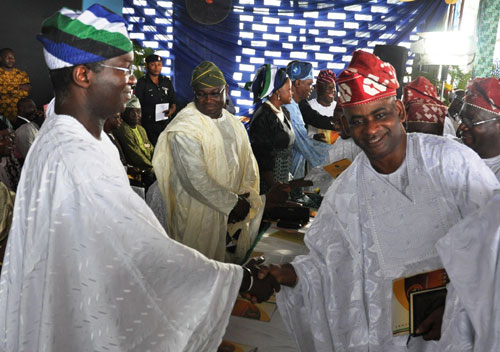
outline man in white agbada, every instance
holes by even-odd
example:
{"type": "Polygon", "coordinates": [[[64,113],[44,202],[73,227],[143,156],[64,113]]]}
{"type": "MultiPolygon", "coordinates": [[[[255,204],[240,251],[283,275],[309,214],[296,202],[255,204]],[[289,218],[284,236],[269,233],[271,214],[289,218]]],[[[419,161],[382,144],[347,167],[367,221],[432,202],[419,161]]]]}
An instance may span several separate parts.
{"type": "Polygon", "coordinates": [[[446,313],[444,317],[442,329],[441,347],[440,351],[447,352],[461,351],[488,352],[495,352],[500,351],[500,220],[499,212],[500,206],[500,193],[496,193],[487,205],[470,215],[451,229],[445,237],[438,241],[437,248],[445,268],[451,280],[448,290],[446,305],[446,313]],[[470,344],[463,345],[456,342],[462,340],[465,335],[470,344]]]}
{"type": "Polygon", "coordinates": [[[247,133],[240,121],[223,108],[228,87],[220,69],[212,62],[204,61],[194,69],[191,83],[195,96],[194,101],[181,111],[160,136],[155,149],[153,164],[166,209],[166,222],[169,235],[176,240],[216,260],[238,262],[243,260],[255,237],[256,231],[250,229],[250,222],[257,217],[256,222],[259,223],[258,213],[262,214],[262,202],[259,196],[259,176],[258,167],[249,142],[247,133]],[[236,249],[233,255],[226,253],[226,236],[231,236],[231,242],[236,243],[236,249]]]}
{"type": "Polygon", "coordinates": [[[492,170],[500,181],[500,82],[498,78],[475,78],[468,86],[460,116],[462,120],[458,130],[464,144],[465,144],[474,150],[492,170]]]}
{"type": "MultiPolygon", "coordinates": [[[[393,66],[368,53],[356,50],[349,66],[339,77],[340,102],[344,110],[343,121],[354,140],[363,150],[348,169],[336,180],[327,192],[317,216],[304,239],[311,253],[296,258],[293,263],[267,266],[261,269],[260,278],[270,272],[280,283],[286,286],[278,296],[278,306],[285,322],[294,337],[300,351],[347,351],[351,352],[440,351],[437,341],[425,341],[439,336],[441,315],[431,323],[432,329],[420,337],[411,339],[407,346],[408,336],[393,337],[391,326],[392,280],[440,268],[442,264],[434,246],[455,223],[487,202],[500,186],[494,175],[474,152],[459,143],[437,136],[405,133],[402,124],[405,119],[404,106],[395,97],[398,84],[393,66]]],[[[465,343],[466,336],[456,336],[461,343],[465,343]]]]}
{"type": "Polygon", "coordinates": [[[266,289],[266,296],[272,290],[240,266],[216,262],[169,238],[144,201],[131,189],[116,148],[102,130],[106,118],[123,111],[132,91],[128,83],[133,61],[132,44],[128,38],[125,20],[97,4],[82,13],[63,8],[43,23],[40,39],[51,74],[56,97],[47,109],[47,117],[26,159],[15,202],[13,220],[0,281],[0,352],[23,352],[110,351],[116,352],[215,351],[222,339],[238,291],[253,285],[251,293],[259,289],[266,289]]]}

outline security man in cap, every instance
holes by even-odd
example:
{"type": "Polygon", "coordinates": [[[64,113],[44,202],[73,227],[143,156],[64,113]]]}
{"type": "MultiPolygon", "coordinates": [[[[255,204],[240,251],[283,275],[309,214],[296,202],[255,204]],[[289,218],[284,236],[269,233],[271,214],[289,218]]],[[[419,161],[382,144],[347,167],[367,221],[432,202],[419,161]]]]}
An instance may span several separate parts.
{"type": "Polygon", "coordinates": [[[145,58],[147,74],[138,80],[135,92],[140,101],[142,108],[142,125],[146,130],[150,141],[155,145],[159,135],[164,129],[168,123],[171,117],[176,112],[176,98],[172,82],[168,77],[161,75],[162,65],[162,58],[156,54],[151,54],[145,58]],[[169,104],[163,111],[164,115],[160,121],[156,114],[156,108],[157,104],[165,104],[169,104]]]}

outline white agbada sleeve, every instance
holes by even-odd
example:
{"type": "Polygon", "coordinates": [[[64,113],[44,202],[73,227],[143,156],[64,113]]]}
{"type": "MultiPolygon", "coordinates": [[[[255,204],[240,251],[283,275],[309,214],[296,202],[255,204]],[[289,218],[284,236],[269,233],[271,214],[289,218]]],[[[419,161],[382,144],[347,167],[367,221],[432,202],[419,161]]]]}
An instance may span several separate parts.
{"type": "Polygon", "coordinates": [[[169,238],[147,205],[130,187],[115,147],[103,134],[100,142],[91,136],[76,119],[57,114],[45,122],[26,161],[16,200],[14,218],[0,284],[0,350],[11,352],[110,351],[114,352],[215,351],[220,343],[241,283],[242,271],[238,266],[216,262],[169,238]]]}
{"type": "Polygon", "coordinates": [[[488,204],[478,211],[470,215],[450,230],[448,234],[439,241],[436,246],[440,255],[451,282],[446,304],[446,312],[443,323],[442,332],[442,351],[462,351],[461,346],[456,346],[455,341],[463,334],[470,334],[474,352],[500,351],[500,217],[499,213],[500,205],[500,193],[497,193],[488,204]],[[463,329],[471,324],[473,329],[463,329]]]}
{"type": "Polygon", "coordinates": [[[173,166],[175,167],[182,185],[189,195],[204,204],[226,215],[228,215],[237,203],[238,195],[219,184],[208,174],[207,166],[203,157],[203,151],[198,141],[194,140],[190,137],[178,132],[169,139],[173,162],[173,166]]]}

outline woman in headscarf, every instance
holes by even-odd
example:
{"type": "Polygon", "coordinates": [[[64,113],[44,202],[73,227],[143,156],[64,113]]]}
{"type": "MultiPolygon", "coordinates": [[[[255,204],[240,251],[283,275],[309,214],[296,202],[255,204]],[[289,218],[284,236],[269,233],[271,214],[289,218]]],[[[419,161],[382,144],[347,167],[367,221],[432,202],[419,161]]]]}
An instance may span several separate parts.
{"type": "Polygon", "coordinates": [[[288,183],[291,160],[291,152],[295,137],[292,127],[289,113],[282,105],[291,103],[292,96],[291,89],[291,82],[287,75],[285,68],[278,68],[272,65],[266,64],[257,69],[254,80],[249,87],[254,95],[254,102],[265,100],[255,113],[250,124],[249,131],[251,145],[259,166],[260,178],[260,193],[264,194],[274,185],[278,183],[288,183]]]}

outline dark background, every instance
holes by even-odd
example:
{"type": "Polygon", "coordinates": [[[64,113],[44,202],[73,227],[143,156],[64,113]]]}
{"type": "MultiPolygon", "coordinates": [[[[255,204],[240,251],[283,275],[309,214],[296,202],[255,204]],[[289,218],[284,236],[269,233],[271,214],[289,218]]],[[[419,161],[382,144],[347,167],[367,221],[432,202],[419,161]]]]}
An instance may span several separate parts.
{"type": "Polygon", "coordinates": [[[49,17],[63,6],[73,9],[81,9],[82,4],[82,0],[1,0],[0,35],[0,48],[8,47],[14,50],[16,61],[16,67],[27,72],[30,78],[32,86],[30,96],[35,102],[39,108],[50,101],[53,96],[52,86],[48,74],[48,70],[44,60],[43,51],[41,43],[36,40],[36,35],[40,32],[41,24],[45,18],[49,17]]]}

